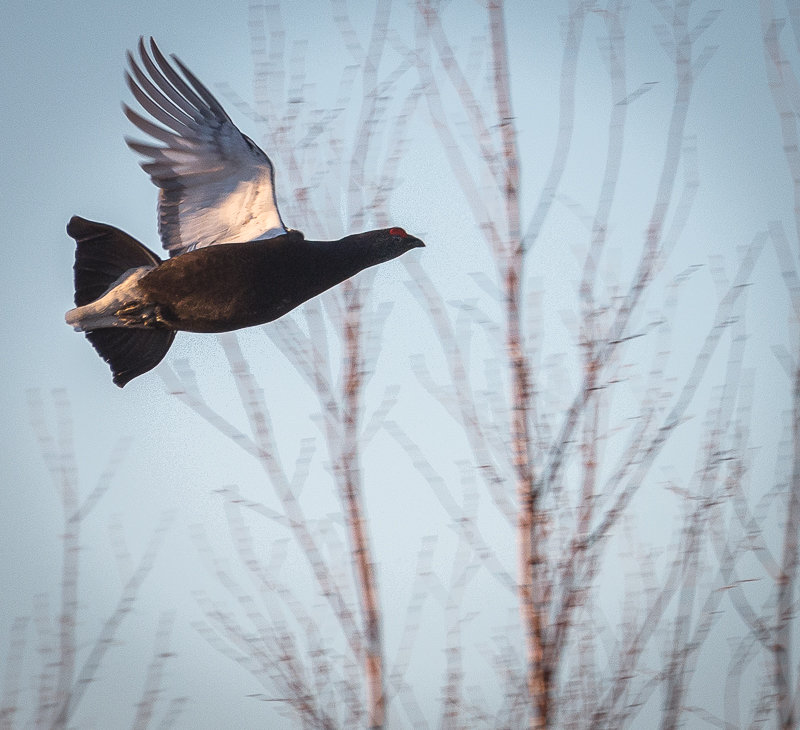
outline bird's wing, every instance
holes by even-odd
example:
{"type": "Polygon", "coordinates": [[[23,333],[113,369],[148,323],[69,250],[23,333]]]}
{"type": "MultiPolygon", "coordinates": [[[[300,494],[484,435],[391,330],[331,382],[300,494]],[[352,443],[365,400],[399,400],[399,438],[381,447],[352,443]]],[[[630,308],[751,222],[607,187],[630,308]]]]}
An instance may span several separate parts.
{"type": "Polygon", "coordinates": [[[131,92],[152,120],[124,106],[125,115],[136,127],[162,144],[144,144],[126,137],[128,145],[145,158],[140,164],[159,188],[159,230],[164,248],[173,256],[195,249],[212,245],[274,237],[286,233],[275,199],[273,166],[265,153],[236,127],[213,95],[176,56],[172,55],[173,67],[150,38],[150,54],[141,37],[139,43],[140,64],[128,53],[130,69],[125,75],[131,92]]]}

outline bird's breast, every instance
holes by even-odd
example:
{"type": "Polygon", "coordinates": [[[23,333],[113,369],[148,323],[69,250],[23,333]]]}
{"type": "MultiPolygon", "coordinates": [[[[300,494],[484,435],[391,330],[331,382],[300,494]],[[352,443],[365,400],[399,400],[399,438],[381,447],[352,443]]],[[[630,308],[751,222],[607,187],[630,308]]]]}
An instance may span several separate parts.
{"type": "Polygon", "coordinates": [[[218,245],[186,253],[164,262],[140,281],[147,296],[159,309],[161,319],[174,329],[198,332],[223,332],[266,323],[275,320],[335,283],[330,281],[327,270],[320,267],[300,249],[286,251],[282,246],[273,246],[266,242],[218,245]]]}

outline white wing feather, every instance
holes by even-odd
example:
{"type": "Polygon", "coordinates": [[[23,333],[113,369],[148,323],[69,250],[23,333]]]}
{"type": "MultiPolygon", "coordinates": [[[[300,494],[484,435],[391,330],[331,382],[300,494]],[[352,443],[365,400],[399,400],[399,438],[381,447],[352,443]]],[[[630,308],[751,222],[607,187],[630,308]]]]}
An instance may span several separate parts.
{"type": "Polygon", "coordinates": [[[206,246],[268,238],[286,233],[275,199],[273,166],[266,154],[236,127],[217,100],[177,57],[171,56],[183,79],[150,38],[151,57],[141,38],[139,44],[141,66],[128,54],[130,73],[126,73],[127,82],[135,98],[158,125],[124,105],[125,115],[142,131],[164,145],[158,146],[126,138],[128,145],[145,158],[141,165],[159,189],[159,230],[164,248],[173,256],[206,246]]]}

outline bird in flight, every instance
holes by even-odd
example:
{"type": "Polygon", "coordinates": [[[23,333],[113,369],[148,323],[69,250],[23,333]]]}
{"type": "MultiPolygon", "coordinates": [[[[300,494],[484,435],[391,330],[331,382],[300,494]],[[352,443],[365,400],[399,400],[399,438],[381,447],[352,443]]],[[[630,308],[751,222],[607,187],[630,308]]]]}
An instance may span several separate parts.
{"type": "Polygon", "coordinates": [[[139,43],[139,63],[129,52],[126,78],[131,92],[149,118],[125,106],[125,115],[139,130],[155,140],[148,144],[126,138],[128,146],[143,157],[141,165],[159,189],[158,218],[160,239],[169,256],[165,261],[128,234],[112,226],[73,216],[66,231],[77,243],[74,266],[75,307],[66,313],[66,322],[85,335],[112,370],[113,380],[120,387],[156,366],[168,352],[177,331],[216,333],[267,323],[370,266],[389,261],[425,243],[397,227],[349,235],[337,241],[313,241],[284,225],[276,203],[274,169],[268,157],[252,140],[240,132],[215,97],[174,54],[168,61],[151,37],[148,51],[143,38],[139,43]]]}

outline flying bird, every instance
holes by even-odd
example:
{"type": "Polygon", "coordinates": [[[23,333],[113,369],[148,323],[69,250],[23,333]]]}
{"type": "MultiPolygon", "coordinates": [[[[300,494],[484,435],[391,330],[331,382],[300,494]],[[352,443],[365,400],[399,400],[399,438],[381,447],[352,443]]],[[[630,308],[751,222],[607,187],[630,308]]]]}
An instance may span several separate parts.
{"type": "Polygon", "coordinates": [[[268,323],[366,268],[389,261],[425,243],[397,227],[349,235],[337,241],[313,241],[284,225],[276,203],[274,169],[268,157],[252,140],[240,132],[215,97],[174,54],[169,62],[151,37],[149,53],[143,38],[139,42],[140,63],[128,52],[127,84],[150,119],[124,105],[125,116],[140,130],[160,144],[146,144],[126,137],[127,145],[144,158],[141,165],[159,189],[158,218],[160,239],[169,256],[165,261],[128,234],[112,226],[73,216],[66,231],[77,243],[74,268],[75,308],[66,313],[66,322],[85,335],[112,370],[114,383],[121,387],[161,362],[179,330],[212,334],[268,323]]]}

